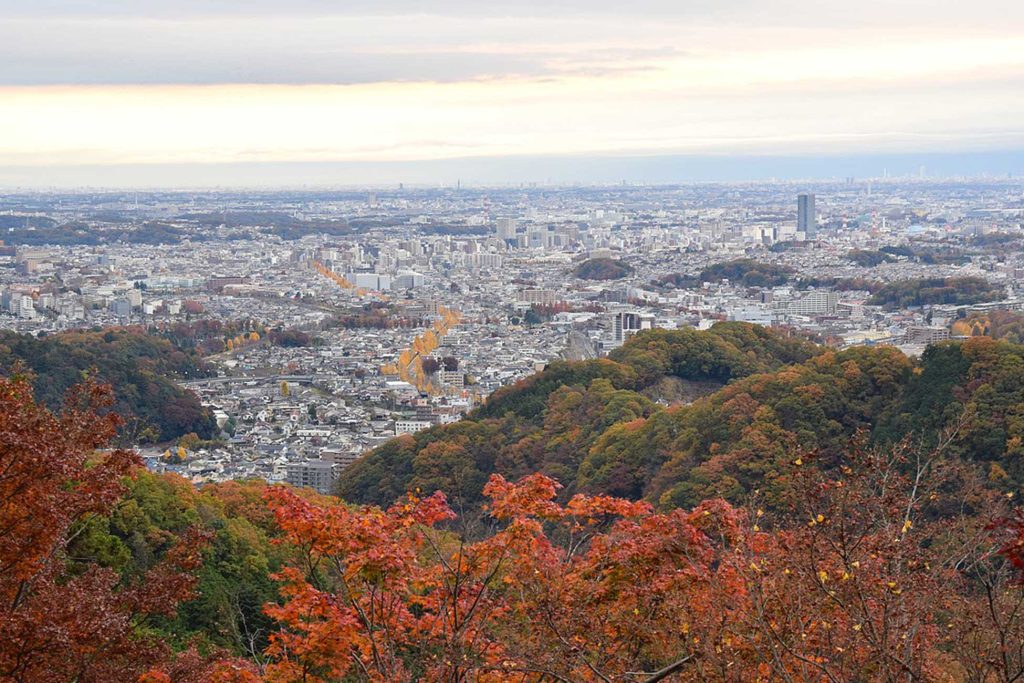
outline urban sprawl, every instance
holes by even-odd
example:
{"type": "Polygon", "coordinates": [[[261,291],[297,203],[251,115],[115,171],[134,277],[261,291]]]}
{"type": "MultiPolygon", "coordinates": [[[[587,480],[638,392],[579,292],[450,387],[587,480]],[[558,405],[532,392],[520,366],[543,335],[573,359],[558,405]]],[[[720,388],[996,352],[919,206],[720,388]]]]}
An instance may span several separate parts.
{"type": "Polygon", "coordinates": [[[387,439],[457,420],[499,388],[526,377],[553,361],[602,357],[641,329],[708,328],[726,319],[776,327],[839,347],[887,343],[915,356],[930,343],[971,332],[957,322],[994,309],[1020,310],[1024,260],[1019,249],[1000,247],[1024,236],[1024,184],[1014,179],[933,181],[926,178],[850,180],[834,182],[633,187],[401,188],[353,191],[9,193],[0,197],[0,327],[28,335],[121,326],[160,330],[204,320],[231,322],[233,331],[207,359],[217,376],[179,379],[212,410],[223,437],[214,444],[146,444],[139,449],[152,469],[177,471],[196,482],[255,477],[329,490],[341,469],[387,439]],[[999,295],[970,300],[878,301],[879,287],[904,281],[978,278],[999,295]]]}

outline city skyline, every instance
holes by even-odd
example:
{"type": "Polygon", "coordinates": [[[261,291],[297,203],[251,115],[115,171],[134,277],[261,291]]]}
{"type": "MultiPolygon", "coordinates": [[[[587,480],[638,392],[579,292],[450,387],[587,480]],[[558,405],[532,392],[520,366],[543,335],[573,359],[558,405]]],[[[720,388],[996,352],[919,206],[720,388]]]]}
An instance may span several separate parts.
{"type": "Polygon", "coordinates": [[[245,190],[306,189],[352,189],[369,190],[402,187],[484,189],[488,188],[634,185],[639,186],[685,185],[695,183],[776,183],[804,185],[838,182],[885,182],[900,179],[939,181],[1017,179],[1024,175],[1024,150],[996,152],[773,156],[725,155],[709,156],[658,155],[644,156],[600,156],[490,157],[384,162],[308,162],[48,166],[0,167],[0,188],[46,191],[83,189],[184,190],[232,189],[245,190]]]}

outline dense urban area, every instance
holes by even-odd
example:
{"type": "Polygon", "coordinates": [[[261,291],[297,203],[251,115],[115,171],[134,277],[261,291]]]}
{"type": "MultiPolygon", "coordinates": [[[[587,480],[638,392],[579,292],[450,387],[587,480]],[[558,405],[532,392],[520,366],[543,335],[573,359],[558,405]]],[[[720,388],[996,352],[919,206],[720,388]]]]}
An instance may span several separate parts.
{"type": "Polygon", "coordinates": [[[197,483],[255,477],[332,491],[340,472],[365,452],[401,435],[456,421],[495,392],[559,360],[603,358],[641,329],[708,329],[719,321],[745,321],[832,346],[891,345],[912,356],[943,339],[987,334],[1024,305],[1024,184],[1014,178],[941,181],[921,177],[798,184],[704,184],[656,187],[395,188],[353,191],[195,192],[13,192],[0,197],[3,362],[48,377],[43,397],[55,406],[64,390],[91,370],[114,383],[131,428],[120,437],[138,447],[152,470],[177,472],[197,483]]]}

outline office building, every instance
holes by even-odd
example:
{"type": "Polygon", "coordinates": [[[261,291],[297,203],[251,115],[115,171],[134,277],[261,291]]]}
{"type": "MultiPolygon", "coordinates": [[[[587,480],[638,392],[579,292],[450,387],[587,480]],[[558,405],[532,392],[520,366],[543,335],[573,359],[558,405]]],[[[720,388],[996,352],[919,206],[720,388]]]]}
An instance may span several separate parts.
{"type": "Polygon", "coordinates": [[[339,472],[353,463],[361,456],[361,449],[352,449],[346,450],[335,448],[326,448],[321,450],[320,455],[320,460],[334,465],[336,472],[339,472]]]}
{"type": "Polygon", "coordinates": [[[399,271],[394,280],[394,284],[393,288],[397,290],[406,290],[424,286],[425,282],[425,278],[422,274],[412,271],[399,271]]]}
{"type": "Polygon", "coordinates": [[[459,389],[463,389],[465,385],[464,380],[465,376],[464,373],[458,370],[452,371],[444,370],[440,370],[437,374],[442,385],[459,389]]]}
{"type": "Polygon", "coordinates": [[[499,218],[496,223],[496,236],[502,240],[515,240],[516,238],[517,228],[516,221],[511,218],[499,218]]]}
{"type": "Polygon", "coordinates": [[[110,302],[108,308],[113,315],[120,317],[128,317],[131,315],[132,307],[131,302],[126,298],[122,299],[117,299],[110,302]]]}
{"type": "Polygon", "coordinates": [[[815,207],[815,195],[810,193],[800,193],[797,199],[798,208],[797,223],[797,231],[805,233],[805,238],[810,239],[816,236],[817,228],[817,223],[815,207]]]}
{"type": "Polygon", "coordinates": [[[908,344],[932,344],[944,341],[950,338],[949,328],[943,327],[913,326],[908,329],[906,339],[908,344]]]}
{"type": "Polygon", "coordinates": [[[425,420],[416,420],[400,419],[395,422],[394,432],[396,436],[403,434],[412,434],[432,427],[432,422],[425,420]]]}
{"type": "Polygon", "coordinates": [[[619,347],[632,335],[643,330],[653,329],[655,325],[654,315],[644,313],[624,311],[610,314],[611,347],[619,347]]]}
{"type": "Polygon", "coordinates": [[[839,294],[835,292],[819,290],[811,292],[800,300],[776,303],[779,308],[790,314],[803,315],[827,315],[835,312],[839,299],[839,294]]]}

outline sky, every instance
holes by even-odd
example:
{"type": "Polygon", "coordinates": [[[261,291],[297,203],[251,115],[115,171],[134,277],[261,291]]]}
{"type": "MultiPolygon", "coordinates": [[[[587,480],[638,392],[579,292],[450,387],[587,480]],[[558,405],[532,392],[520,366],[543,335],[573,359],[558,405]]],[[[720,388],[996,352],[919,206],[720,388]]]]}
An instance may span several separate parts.
{"type": "MultiPolygon", "coordinates": [[[[435,174],[502,179],[528,178],[531,159],[560,160],[559,174],[586,180],[594,159],[834,158],[873,155],[980,155],[1005,153],[1024,149],[1024,2],[1000,0],[699,0],[286,0],[0,0],[0,184],[82,184],[143,178],[151,184],[188,185],[198,177],[231,186],[232,169],[261,169],[260,183],[273,183],[276,169],[302,166],[315,183],[317,169],[334,168],[330,180],[356,182],[362,177],[427,181],[435,174]]],[[[1008,171],[1024,172],[1024,153],[1011,159],[1008,171]]]]}

